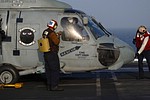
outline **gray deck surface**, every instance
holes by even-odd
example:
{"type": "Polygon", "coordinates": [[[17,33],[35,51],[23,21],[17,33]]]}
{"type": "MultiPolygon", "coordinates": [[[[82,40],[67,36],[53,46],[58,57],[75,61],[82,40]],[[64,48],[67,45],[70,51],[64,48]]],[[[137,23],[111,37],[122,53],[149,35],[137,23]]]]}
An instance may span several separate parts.
{"type": "Polygon", "coordinates": [[[12,88],[8,88],[0,89],[0,100],[150,100],[150,74],[147,70],[147,67],[145,67],[145,79],[138,80],[137,78],[138,72],[137,65],[133,64],[129,65],[126,65],[122,68],[116,71],[109,71],[105,70],[101,71],[86,72],[82,73],[76,73],[65,75],[62,74],[61,80],[61,84],[60,84],[64,89],[64,91],[48,91],[46,90],[45,79],[43,75],[31,75],[20,77],[22,78],[18,81],[24,83],[24,84],[23,88],[18,89],[12,88]]]}

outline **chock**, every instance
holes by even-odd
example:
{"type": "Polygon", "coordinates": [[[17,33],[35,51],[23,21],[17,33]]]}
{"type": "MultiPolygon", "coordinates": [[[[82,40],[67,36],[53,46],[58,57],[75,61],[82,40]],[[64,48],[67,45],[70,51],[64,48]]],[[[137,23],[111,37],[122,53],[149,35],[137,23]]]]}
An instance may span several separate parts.
{"type": "Polygon", "coordinates": [[[23,83],[16,83],[14,84],[0,84],[0,88],[10,87],[19,88],[23,87],[23,83]]]}

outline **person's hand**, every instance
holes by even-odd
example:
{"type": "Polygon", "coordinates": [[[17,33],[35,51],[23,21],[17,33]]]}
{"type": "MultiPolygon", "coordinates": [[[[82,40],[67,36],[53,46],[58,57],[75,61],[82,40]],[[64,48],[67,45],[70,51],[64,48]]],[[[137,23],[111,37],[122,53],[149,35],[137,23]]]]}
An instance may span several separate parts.
{"type": "Polygon", "coordinates": [[[56,33],[58,34],[56,35],[61,35],[62,33],[62,31],[60,31],[56,33]]]}
{"type": "Polygon", "coordinates": [[[60,31],[56,33],[56,34],[59,39],[62,33],[61,31],[60,31]]]}
{"type": "Polygon", "coordinates": [[[43,38],[47,38],[47,36],[46,35],[42,35],[43,38]]]}
{"type": "Polygon", "coordinates": [[[132,41],[133,45],[134,44],[136,43],[136,39],[134,38],[132,41]]]}
{"type": "Polygon", "coordinates": [[[135,55],[136,59],[140,54],[138,53],[136,53],[135,55]]]}

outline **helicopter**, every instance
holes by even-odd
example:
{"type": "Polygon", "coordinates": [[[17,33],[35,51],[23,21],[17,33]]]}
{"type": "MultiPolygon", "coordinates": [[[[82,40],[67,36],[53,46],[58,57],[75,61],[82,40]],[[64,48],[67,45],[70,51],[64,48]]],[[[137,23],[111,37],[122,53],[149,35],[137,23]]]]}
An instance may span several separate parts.
{"type": "Polygon", "coordinates": [[[58,23],[58,27],[55,31],[62,31],[63,33],[60,39],[59,52],[58,54],[60,58],[60,66],[61,72],[65,73],[70,72],[81,72],[97,70],[104,69],[112,70],[116,70],[120,68],[125,64],[129,63],[134,60],[135,53],[132,47],[123,41],[113,35],[103,27],[104,26],[95,19],[95,18],[88,15],[80,10],[73,9],[72,6],[66,3],[55,0],[0,0],[0,83],[13,83],[17,82],[20,76],[31,74],[38,74],[45,73],[43,55],[43,53],[39,51],[38,40],[42,37],[42,33],[46,26],[48,22],[52,19],[56,20],[58,23]]]}

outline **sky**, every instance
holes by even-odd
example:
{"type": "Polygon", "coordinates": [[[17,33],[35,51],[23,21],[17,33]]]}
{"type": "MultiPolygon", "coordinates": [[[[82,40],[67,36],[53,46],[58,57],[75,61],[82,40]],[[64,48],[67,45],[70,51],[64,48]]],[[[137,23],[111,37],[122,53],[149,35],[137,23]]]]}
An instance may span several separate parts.
{"type": "Polygon", "coordinates": [[[140,25],[144,25],[150,28],[150,0],[58,0],[65,2],[69,4],[75,9],[81,10],[82,11],[91,16],[93,16],[107,28],[136,28],[140,26],[140,25]]]}

